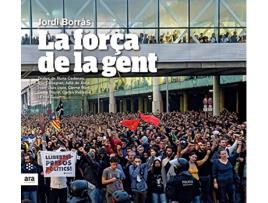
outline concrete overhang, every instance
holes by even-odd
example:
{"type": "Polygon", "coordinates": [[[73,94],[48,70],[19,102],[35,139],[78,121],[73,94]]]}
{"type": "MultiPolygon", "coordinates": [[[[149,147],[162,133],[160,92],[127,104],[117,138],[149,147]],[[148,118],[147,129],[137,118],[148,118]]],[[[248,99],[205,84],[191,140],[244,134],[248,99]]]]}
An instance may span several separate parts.
{"type": "MultiPolygon", "coordinates": [[[[132,56],[148,56],[149,53],[155,53],[158,58],[157,65],[158,72],[154,74],[142,73],[131,73],[119,74],[123,77],[157,76],[170,75],[168,76],[191,75],[246,75],[246,43],[217,43],[213,44],[209,43],[207,44],[142,44],[139,51],[122,51],[122,55],[131,57],[132,56]]],[[[65,56],[69,58],[71,64],[69,73],[64,74],[55,72],[47,74],[40,73],[37,66],[38,60],[41,56],[44,56],[46,51],[38,50],[38,45],[21,45],[21,74],[22,78],[36,78],[44,76],[53,77],[61,76],[66,77],[66,76],[83,77],[101,77],[101,70],[98,74],[74,73],[72,71],[74,62],[73,47],[67,51],[53,51],[55,56],[65,56]]],[[[102,66],[101,62],[103,57],[108,56],[114,56],[115,51],[110,46],[109,49],[104,51],[102,50],[96,50],[92,51],[84,50],[82,52],[82,56],[93,56],[97,58],[99,70],[102,66]]]]}

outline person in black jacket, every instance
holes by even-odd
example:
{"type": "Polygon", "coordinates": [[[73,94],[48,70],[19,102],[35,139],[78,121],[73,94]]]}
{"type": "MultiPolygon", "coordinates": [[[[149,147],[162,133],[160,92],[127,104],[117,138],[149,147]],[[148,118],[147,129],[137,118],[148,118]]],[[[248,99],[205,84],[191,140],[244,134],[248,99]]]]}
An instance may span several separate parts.
{"type": "MultiPolygon", "coordinates": [[[[32,174],[36,174],[40,175],[41,172],[39,167],[35,164],[33,162],[32,158],[29,154],[25,154],[24,157],[24,162],[21,167],[21,173],[24,174],[30,173],[32,174]]],[[[22,200],[27,199],[31,200],[32,203],[37,203],[37,191],[38,187],[36,186],[22,186],[21,190],[22,192],[22,200]]]]}
{"type": "MultiPolygon", "coordinates": [[[[206,203],[210,203],[212,202],[211,191],[211,178],[212,168],[212,164],[210,161],[211,156],[212,158],[213,153],[210,153],[209,156],[208,160],[205,161],[202,165],[198,165],[198,173],[201,186],[201,198],[202,202],[206,203]]],[[[197,152],[196,153],[197,157],[197,161],[199,161],[203,159],[207,154],[207,150],[209,150],[210,149],[206,149],[206,143],[204,142],[199,142],[198,144],[199,148],[197,152]]]]}
{"type": "Polygon", "coordinates": [[[152,195],[152,203],[166,203],[167,201],[166,196],[164,190],[164,185],[162,176],[161,171],[162,167],[161,160],[160,158],[156,158],[153,163],[152,169],[149,173],[148,180],[148,185],[149,191],[152,195]]]}
{"type": "Polygon", "coordinates": [[[95,190],[94,188],[90,193],[90,196],[92,203],[102,203],[103,201],[103,193],[101,183],[101,179],[102,173],[100,164],[95,160],[95,154],[93,150],[91,150],[87,153],[83,147],[79,149],[83,154],[81,157],[81,160],[79,164],[79,168],[82,173],[82,177],[89,182],[95,186],[95,190]]]}
{"type": "Polygon", "coordinates": [[[167,183],[166,190],[166,194],[167,198],[173,202],[185,203],[189,203],[193,201],[195,194],[196,189],[200,186],[199,185],[196,179],[188,172],[189,166],[189,164],[187,160],[183,158],[179,158],[179,159],[172,160],[171,163],[174,167],[175,169],[176,175],[170,177],[169,181],[167,183]]]}

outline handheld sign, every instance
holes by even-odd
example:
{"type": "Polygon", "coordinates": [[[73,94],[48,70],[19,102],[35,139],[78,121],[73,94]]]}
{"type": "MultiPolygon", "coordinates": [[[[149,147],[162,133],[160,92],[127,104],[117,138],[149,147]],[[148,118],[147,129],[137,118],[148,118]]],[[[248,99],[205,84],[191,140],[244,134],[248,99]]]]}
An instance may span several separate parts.
{"type": "Polygon", "coordinates": [[[76,152],[71,151],[61,152],[41,151],[41,157],[44,174],[45,177],[55,177],[53,176],[60,177],[75,177],[75,168],[76,156],[76,152]]]}

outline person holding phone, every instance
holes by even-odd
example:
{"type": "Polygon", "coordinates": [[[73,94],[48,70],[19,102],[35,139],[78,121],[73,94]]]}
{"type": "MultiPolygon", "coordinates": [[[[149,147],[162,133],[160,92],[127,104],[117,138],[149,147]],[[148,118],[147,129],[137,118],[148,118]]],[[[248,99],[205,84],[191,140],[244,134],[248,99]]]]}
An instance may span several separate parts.
{"type": "Polygon", "coordinates": [[[118,190],[123,190],[123,186],[122,181],[123,177],[121,171],[117,168],[118,162],[117,158],[115,157],[111,157],[110,160],[110,167],[105,168],[102,174],[102,184],[105,185],[106,185],[106,199],[107,203],[112,203],[112,193],[118,190]]]}

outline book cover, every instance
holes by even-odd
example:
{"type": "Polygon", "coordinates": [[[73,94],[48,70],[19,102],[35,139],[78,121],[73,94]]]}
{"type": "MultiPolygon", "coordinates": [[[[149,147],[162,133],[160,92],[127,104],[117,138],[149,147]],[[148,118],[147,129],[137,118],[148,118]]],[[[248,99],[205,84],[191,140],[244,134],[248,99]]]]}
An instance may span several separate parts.
{"type": "Polygon", "coordinates": [[[247,84],[246,71],[246,0],[21,0],[21,172],[22,176],[21,191],[21,201],[34,203],[115,202],[218,202],[246,202],[246,141],[247,135],[246,88],[247,84]]]}

